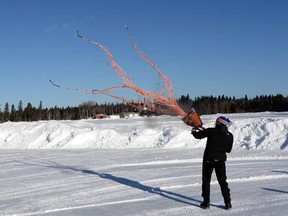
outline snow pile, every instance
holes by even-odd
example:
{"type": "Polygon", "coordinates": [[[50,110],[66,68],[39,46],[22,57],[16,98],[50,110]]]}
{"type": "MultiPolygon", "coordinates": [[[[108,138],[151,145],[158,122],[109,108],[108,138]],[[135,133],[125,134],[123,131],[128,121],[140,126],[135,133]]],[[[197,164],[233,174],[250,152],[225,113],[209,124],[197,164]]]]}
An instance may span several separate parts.
{"type": "MultiPolygon", "coordinates": [[[[10,122],[0,124],[0,148],[5,149],[85,149],[108,148],[195,148],[204,147],[206,140],[195,140],[190,133],[191,128],[185,125],[179,117],[163,116],[158,117],[137,117],[129,119],[108,119],[96,120],[60,121],[20,122],[16,123],[10,122]]],[[[229,129],[234,135],[234,149],[268,149],[272,150],[287,149],[288,143],[288,112],[278,113],[267,112],[263,113],[227,114],[233,123],[229,129]]],[[[214,122],[218,115],[206,115],[201,117],[205,127],[214,127],[214,122]]]]}

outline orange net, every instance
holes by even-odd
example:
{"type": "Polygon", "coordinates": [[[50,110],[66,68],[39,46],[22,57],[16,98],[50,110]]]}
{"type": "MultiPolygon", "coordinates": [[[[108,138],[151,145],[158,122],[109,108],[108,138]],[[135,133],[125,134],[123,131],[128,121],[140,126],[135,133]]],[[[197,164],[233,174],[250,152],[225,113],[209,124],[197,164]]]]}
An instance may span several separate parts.
{"type": "Polygon", "coordinates": [[[129,32],[130,39],[134,47],[139,55],[149,64],[156,70],[159,76],[163,82],[163,87],[160,92],[150,91],[145,90],[136,86],[132,78],[128,74],[116,61],[114,57],[110,51],[106,47],[99,43],[91,40],[82,36],[78,32],[78,37],[91,43],[99,47],[106,53],[109,58],[110,64],[116,74],[120,77],[124,84],[119,86],[114,86],[106,89],[100,90],[85,90],[79,89],[65,88],[67,89],[84,93],[89,94],[105,94],[128,103],[133,106],[141,110],[145,110],[156,111],[160,113],[167,114],[175,114],[183,117],[187,115],[183,110],[178,104],[175,97],[174,92],[171,81],[168,76],[161,71],[159,69],[154,62],[143,53],[137,46],[133,38],[131,33],[129,32]],[[120,96],[115,95],[111,93],[112,90],[121,89],[131,89],[139,95],[141,95],[146,99],[142,101],[137,101],[127,98],[120,96]]]}
{"type": "MultiPolygon", "coordinates": [[[[116,61],[112,54],[106,47],[99,43],[91,40],[82,36],[77,32],[78,37],[91,43],[102,49],[106,53],[109,58],[109,62],[112,67],[114,71],[120,78],[123,82],[123,85],[115,86],[110,87],[102,90],[87,90],[72,88],[67,88],[65,89],[80,92],[87,94],[105,94],[109,96],[123,101],[140,110],[146,110],[156,112],[163,114],[174,114],[178,115],[182,117],[182,121],[186,124],[193,127],[202,127],[202,122],[200,118],[194,109],[187,114],[178,104],[175,97],[174,92],[170,78],[160,70],[154,62],[140,50],[134,40],[132,35],[129,31],[127,25],[126,28],[128,30],[130,39],[135,49],[142,59],[146,61],[150,65],[157,71],[159,78],[163,85],[162,89],[158,93],[156,90],[152,91],[148,91],[143,89],[136,86],[132,78],[128,74],[116,61]],[[119,89],[129,89],[140,95],[145,99],[136,101],[131,99],[120,96],[115,95],[110,92],[119,89]]],[[[51,84],[57,87],[61,86],[55,84],[50,80],[51,84]]]]}

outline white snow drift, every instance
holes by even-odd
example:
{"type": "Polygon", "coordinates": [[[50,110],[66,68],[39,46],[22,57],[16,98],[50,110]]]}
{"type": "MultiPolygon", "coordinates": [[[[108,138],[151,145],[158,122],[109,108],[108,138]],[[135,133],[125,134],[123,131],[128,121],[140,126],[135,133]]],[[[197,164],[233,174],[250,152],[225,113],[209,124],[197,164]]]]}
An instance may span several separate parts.
{"type": "MultiPolygon", "coordinates": [[[[190,132],[191,128],[185,125],[179,117],[163,116],[159,117],[152,117],[146,118],[138,117],[130,119],[112,119],[92,120],[66,121],[56,121],[22,122],[17,123],[9,122],[0,124],[0,148],[7,149],[75,149],[118,148],[193,148],[204,147],[206,140],[198,140],[192,139],[190,132]]],[[[234,148],[241,149],[268,149],[272,150],[279,149],[287,149],[288,143],[288,112],[278,113],[267,112],[265,113],[227,114],[227,116],[234,122],[230,127],[230,131],[234,134],[235,142],[234,148]]],[[[218,115],[207,115],[202,117],[205,127],[209,127],[214,126],[214,122],[218,115]]]]}

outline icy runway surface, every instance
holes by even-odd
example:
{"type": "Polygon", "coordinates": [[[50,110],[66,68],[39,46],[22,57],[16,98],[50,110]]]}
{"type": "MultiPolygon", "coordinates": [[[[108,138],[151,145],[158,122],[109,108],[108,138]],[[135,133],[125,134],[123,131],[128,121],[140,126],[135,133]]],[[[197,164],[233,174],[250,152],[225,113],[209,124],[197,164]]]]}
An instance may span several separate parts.
{"type": "MultiPolygon", "coordinates": [[[[228,182],[231,190],[233,210],[229,211],[223,209],[223,202],[218,184],[214,172],[211,187],[211,208],[207,211],[198,207],[202,200],[201,193],[201,171],[202,157],[206,140],[197,140],[192,137],[190,128],[183,123],[179,117],[164,116],[145,118],[138,117],[130,119],[110,119],[96,120],[21,122],[17,123],[9,122],[0,124],[0,216],[28,216],[32,215],[47,216],[122,216],[223,215],[249,216],[286,215],[288,210],[288,112],[278,113],[257,113],[233,114],[226,115],[234,122],[228,129],[234,134],[234,146],[231,154],[228,154],[227,169],[228,182]]],[[[218,115],[207,115],[201,117],[205,127],[212,127],[218,115]]]]}
{"type": "Polygon", "coordinates": [[[201,161],[203,149],[192,149],[188,150],[178,149],[116,149],[100,149],[96,150],[2,150],[0,157],[1,174],[0,185],[0,215],[18,216],[39,215],[59,216],[84,215],[91,216],[98,215],[109,216],[113,215],[126,216],[145,215],[149,216],[164,215],[244,215],[286,215],[288,208],[288,158],[287,151],[243,150],[236,150],[228,156],[227,167],[228,182],[231,189],[233,209],[228,211],[223,209],[223,202],[218,184],[214,173],[211,186],[211,201],[212,205],[209,210],[203,210],[198,207],[201,201],[201,161]]]}

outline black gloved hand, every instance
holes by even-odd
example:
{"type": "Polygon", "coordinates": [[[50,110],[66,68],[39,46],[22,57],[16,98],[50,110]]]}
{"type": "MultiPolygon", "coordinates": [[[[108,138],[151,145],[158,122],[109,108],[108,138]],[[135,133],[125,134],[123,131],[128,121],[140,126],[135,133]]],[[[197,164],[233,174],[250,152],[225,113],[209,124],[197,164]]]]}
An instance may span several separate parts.
{"type": "Polygon", "coordinates": [[[199,129],[195,127],[193,127],[191,131],[191,133],[199,131],[199,129]]]}

